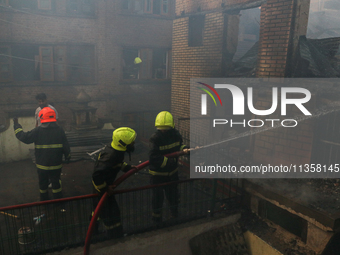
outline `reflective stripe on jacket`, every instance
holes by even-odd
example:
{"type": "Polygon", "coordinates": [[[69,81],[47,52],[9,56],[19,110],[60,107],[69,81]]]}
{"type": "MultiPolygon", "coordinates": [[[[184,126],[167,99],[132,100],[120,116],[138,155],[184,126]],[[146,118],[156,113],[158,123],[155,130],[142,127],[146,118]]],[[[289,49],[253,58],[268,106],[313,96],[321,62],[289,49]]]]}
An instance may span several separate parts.
{"type": "Polygon", "coordinates": [[[62,160],[63,154],[67,159],[70,155],[70,148],[64,131],[57,123],[51,122],[53,123],[45,123],[39,126],[28,132],[24,132],[20,124],[15,125],[14,129],[16,137],[21,141],[27,144],[34,143],[35,145],[35,156],[36,164],[37,168],[44,170],[57,170],[62,168],[62,160]]]}
{"type": "Polygon", "coordinates": [[[149,173],[153,175],[170,176],[177,172],[178,162],[178,158],[168,158],[164,156],[164,155],[178,151],[181,151],[188,146],[183,145],[182,137],[178,131],[174,128],[164,132],[158,130],[154,133],[150,139],[150,149],[149,154],[150,168],[149,173]]]}

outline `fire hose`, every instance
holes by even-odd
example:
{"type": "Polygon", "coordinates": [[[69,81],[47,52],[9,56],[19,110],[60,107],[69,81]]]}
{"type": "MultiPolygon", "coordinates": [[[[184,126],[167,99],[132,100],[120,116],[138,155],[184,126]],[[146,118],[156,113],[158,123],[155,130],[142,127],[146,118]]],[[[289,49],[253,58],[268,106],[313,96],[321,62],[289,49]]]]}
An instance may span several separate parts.
{"type": "MultiPolygon", "coordinates": [[[[97,205],[93,215],[92,216],[87,233],[85,241],[84,250],[84,255],[89,255],[90,247],[90,243],[95,224],[99,215],[100,212],[108,197],[108,193],[106,191],[104,194],[97,205]]],[[[145,167],[149,165],[149,161],[146,161],[136,166],[123,175],[118,178],[113,184],[114,189],[126,179],[130,176],[133,175],[140,170],[145,167]]],[[[165,156],[169,158],[174,157],[178,157],[183,155],[187,153],[184,151],[178,151],[180,152],[176,152],[165,155],[165,156]]],[[[190,151],[194,150],[199,149],[202,147],[197,147],[193,149],[189,149],[186,151],[190,151]]]]}

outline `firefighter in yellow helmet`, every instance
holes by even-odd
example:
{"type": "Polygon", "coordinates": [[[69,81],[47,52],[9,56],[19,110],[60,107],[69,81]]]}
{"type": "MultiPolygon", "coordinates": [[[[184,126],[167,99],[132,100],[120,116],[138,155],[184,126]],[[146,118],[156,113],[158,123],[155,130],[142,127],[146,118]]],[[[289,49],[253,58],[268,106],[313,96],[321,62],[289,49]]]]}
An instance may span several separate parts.
{"type": "MultiPolygon", "coordinates": [[[[155,126],[158,130],[150,137],[150,146],[149,157],[150,167],[149,172],[151,175],[151,184],[160,184],[179,180],[178,173],[178,158],[166,158],[164,155],[178,151],[186,150],[187,146],[183,144],[182,137],[178,131],[175,128],[173,117],[170,112],[162,111],[157,116],[155,122],[155,126]]],[[[177,184],[173,184],[165,186],[154,188],[152,192],[152,207],[153,211],[152,218],[156,224],[160,224],[162,221],[162,207],[164,198],[164,194],[169,202],[171,214],[174,218],[178,216],[178,211],[179,197],[177,184]]]]}
{"type": "MultiPolygon", "coordinates": [[[[122,127],[114,130],[111,144],[109,145],[99,154],[94,167],[94,172],[92,176],[92,182],[95,189],[100,195],[100,199],[105,192],[108,192],[109,197],[104,205],[100,216],[107,230],[108,236],[110,238],[118,238],[123,236],[123,228],[121,224],[120,210],[113,194],[114,187],[112,186],[119,171],[127,172],[129,170],[133,167],[124,162],[124,155],[126,151],[129,154],[134,151],[134,145],[136,137],[136,133],[133,129],[126,127],[122,127]]],[[[94,207],[96,207],[99,200],[96,199],[95,202],[94,207]]]]}

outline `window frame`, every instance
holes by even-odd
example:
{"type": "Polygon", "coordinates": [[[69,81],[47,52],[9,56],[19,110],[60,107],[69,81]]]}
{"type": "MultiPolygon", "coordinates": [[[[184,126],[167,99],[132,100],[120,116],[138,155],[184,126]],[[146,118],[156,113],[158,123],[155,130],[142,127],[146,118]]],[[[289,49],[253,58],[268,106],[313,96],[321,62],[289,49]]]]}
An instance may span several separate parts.
{"type": "Polygon", "coordinates": [[[36,84],[42,82],[52,82],[56,83],[65,82],[72,84],[92,84],[96,83],[96,60],[95,45],[91,44],[78,44],[66,45],[58,44],[54,45],[34,44],[28,44],[16,43],[11,45],[1,44],[0,48],[5,56],[0,59],[0,84],[6,82],[26,83],[30,82],[36,84]],[[74,48],[78,49],[74,56],[76,69],[72,69],[71,58],[71,53],[74,48]],[[13,61],[13,57],[19,61],[16,66],[13,61]],[[19,75],[24,71],[22,70],[27,70],[26,74],[19,75]],[[6,72],[9,74],[4,75],[2,74],[6,72]],[[2,66],[6,64],[6,68],[2,66]],[[30,52],[29,56],[26,54],[30,52]]]}
{"type": "Polygon", "coordinates": [[[122,62],[121,75],[121,80],[128,81],[137,80],[141,81],[146,80],[167,80],[171,79],[172,65],[172,49],[168,48],[123,48],[122,53],[122,59],[121,64],[122,62]],[[129,62],[130,61],[126,61],[124,54],[124,50],[136,50],[138,53],[138,57],[142,58],[142,62],[138,68],[138,73],[137,78],[124,78],[124,68],[123,63],[129,62]],[[156,75],[154,74],[155,68],[153,61],[154,51],[157,50],[162,50],[166,53],[165,58],[165,78],[156,78],[156,75]]]}
{"type": "Polygon", "coordinates": [[[9,5],[8,0],[0,0],[0,6],[8,6],[9,5]]]}
{"type": "Polygon", "coordinates": [[[160,16],[165,16],[170,15],[170,12],[171,0],[144,0],[144,13],[146,14],[150,14],[160,16]],[[154,1],[160,1],[160,8],[159,13],[154,13],[154,1]],[[164,12],[164,6],[167,6],[167,12],[164,12]],[[148,6],[150,6],[150,9],[148,9],[148,6]]]}
{"type": "Polygon", "coordinates": [[[72,16],[76,16],[91,17],[95,16],[96,10],[96,5],[94,0],[90,0],[90,2],[89,3],[85,3],[86,0],[66,0],[65,5],[65,10],[66,14],[72,16]],[[88,5],[90,6],[90,12],[86,12],[85,9],[86,9],[85,6],[88,5]],[[73,5],[77,6],[75,7],[77,8],[69,8],[73,5]]]}
{"type": "MultiPolygon", "coordinates": [[[[7,48],[8,57],[7,55],[8,61],[0,62],[0,74],[3,73],[7,73],[2,71],[2,65],[8,65],[8,69],[7,74],[8,72],[8,78],[6,79],[1,79],[1,74],[0,77],[0,83],[4,82],[8,82],[13,80],[12,64],[12,60],[11,47],[8,45],[0,45],[0,48],[7,48]]],[[[6,59],[6,56],[5,57],[6,59]]]]}
{"type": "Polygon", "coordinates": [[[38,10],[52,10],[52,1],[50,0],[37,0],[37,6],[38,10]],[[43,1],[47,1],[49,3],[49,7],[47,8],[42,8],[41,5],[42,5],[41,2],[43,1]]]}
{"type": "Polygon", "coordinates": [[[201,15],[193,15],[189,17],[188,28],[188,47],[199,47],[205,45],[203,44],[204,40],[205,24],[205,15],[199,14],[201,15]],[[199,34],[197,36],[197,32],[198,30],[199,34]]]}
{"type": "Polygon", "coordinates": [[[55,81],[54,72],[54,67],[55,65],[53,59],[53,53],[54,51],[53,46],[39,46],[39,58],[40,76],[40,81],[55,81]],[[51,78],[47,77],[44,74],[45,70],[44,70],[43,66],[49,65],[50,70],[48,70],[51,74],[51,78]],[[43,53],[44,50],[49,50],[50,52],[49,56],[44,56],[43,53]],[[49,60],[47,61],[44,60],[45,57],[49,57],[49,60]]]}

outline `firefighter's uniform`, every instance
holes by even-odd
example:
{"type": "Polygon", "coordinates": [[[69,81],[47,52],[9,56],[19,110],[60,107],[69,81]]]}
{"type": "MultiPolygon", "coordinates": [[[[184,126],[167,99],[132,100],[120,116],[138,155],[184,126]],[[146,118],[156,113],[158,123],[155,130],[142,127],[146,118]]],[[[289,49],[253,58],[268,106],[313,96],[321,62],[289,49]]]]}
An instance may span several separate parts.
{"type": "MultiPolygon", "coordinates": [[[[150,139],[150,148],[149,155],[150,167],[149,172],[151,176],[150,180],[152,184],[160,184],[179,180],[178,175],[178,158],[166,158],[164,155],[185,149],[187,146],[183,145],[182,137],[178,131],[174,127],[172,115],[168,112],[160,112],[156,119],[156,126],[158,130],[154,133],[150,139]],[[166,130],[166,132],[162,132],[162,130],[166,130]]],[[[173,217],[178,217],[178,211],[179,197],[177,184],[173,184],[171,185],[154,188],[152,192],[152,207],[153,211],[152,218],[155,222],[162,222],[162,209],[164,198],[163,190],[164,191],[166,198],[169,202],[170,206],[170,210],[173,217]]]]}
{"type": "MultiPolygon", "coordinates": [[[[124,155],[126,151],[129,152],[128,145],[134,142],[136,135],[135,131],[129,128],[118,128],[113,133],[113,140],[111,144],[107,146],[99,155],[94,167],[94,172],[92,176],[92,182],[95,189],[100,195],[100,198],[107,191],[108,187],[113,184],[119,171],[121,170],[125,172],[131,169],[131,166],[124,162],[124,155]],[[124,132],[128,137],[124,136],[124,132]]],[[[111,195],[103,206],[100,216],[107,230],[109,238],[117,238],[123,236],[123,228],[121,224],[120,210],[114,195],[111,195]]],[[[94,200],[94,207],[96,207],[99,200],[94,200]]]]}
{"type": "MultiPolygon", "coordinates": [[[[51,179],[53,196],[54,199],[62,198],[62,187],[60,177],[62,166],[62,158],[64,154],[66,160],[70,159],[70,149],[64,130],[54,122],[43,122],[43,120],[41,125],[28,132],[24,132],[21,125],[17,123],[14,125],[15,135],[21,141],[27,144],[34,143],[35,145],[35,157],[37,170],[39,179],[40,199],[42,201],[49,199],[48,192],[49,179],[51,179]]],[[[48,111],[50,108],[46,107],[39,112],[48,111]]]]}

